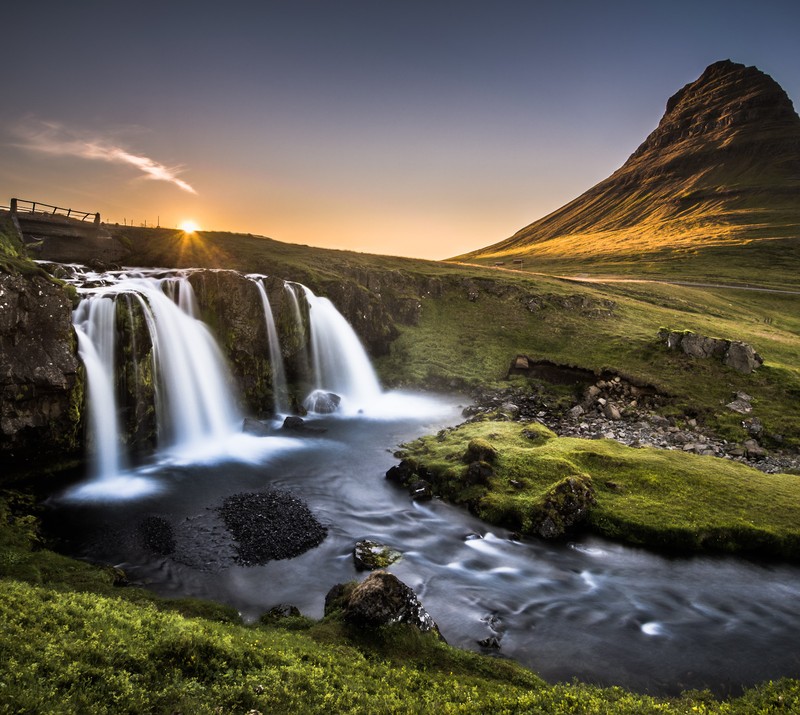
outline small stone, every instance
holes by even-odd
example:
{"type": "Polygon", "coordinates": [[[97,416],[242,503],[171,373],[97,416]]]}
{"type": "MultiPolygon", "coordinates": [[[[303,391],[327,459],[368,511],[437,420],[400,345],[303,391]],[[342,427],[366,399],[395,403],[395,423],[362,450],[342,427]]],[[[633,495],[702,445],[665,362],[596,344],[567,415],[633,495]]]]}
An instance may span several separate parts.
{"type": "Polygon", "coordinates": [[[495,650],[499,650],[501,647],[499,638],[496,636],[490,636],[488,637],[477,641],[480,646],[484,648],[495,650]]]}
{"type": "Polygon", "coordinates": [[[369,540],[363,540],[356,543],[353,552],[354,562],[357,570],[362,571],[371,571],[385,568],[400,559],[402,555],[399,551],[394,550],[380,543],[369,540]]]}
{"type": "Polygon", "coordinates": [[[419,479],[412,482],[408,487],[411,498],[415,501],[426,501],[433,498],[432,486],[427,480],[419,479]]]}

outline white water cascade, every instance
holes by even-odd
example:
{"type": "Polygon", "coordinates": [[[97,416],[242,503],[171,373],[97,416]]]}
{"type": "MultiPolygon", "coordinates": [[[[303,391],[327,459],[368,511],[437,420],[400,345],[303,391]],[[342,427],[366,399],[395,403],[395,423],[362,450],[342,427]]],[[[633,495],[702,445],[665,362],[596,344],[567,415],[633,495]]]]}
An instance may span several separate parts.
{"type": "Polygon", "coordinates": [[[119,446],[119,432],[113,376],[116,310],[115,300],[99,298],[95,300],[85,300],[80,303],[73,317],[73,321],[78,339],[79,355],[85,366],[87,381],[89,428],[93,441],[92,470],[95,475],[117,475],[121,469],[121,460],[119,446]]]}
{"type": "Polygon", "coordinates": [[[287,414],[289,410],[289,392],[286,378],[285,367],[274,317],[262,276],[250,276],[254,281],[258,289],[261,298],[268,341],[274,401],[274,413],[279,414],[287,414]]]}
{"type": "Polygon", "coordinates": [[[369,412],[384,396],[369,358],[354,330],[329,299],[317,296],[307,287],[302,286],[309,309],[309,323],[314,390],[306,400],[306,407],[313,410],[314,394],[318,392],[332,392],[341,398],[340,410],[348,415],[362,411],[369,412]]]}
{"type": "Polygon", "coordinates": [[[116,324],[116,300],[120,295],[137,302],[141,308],[152,346],[152,365],[159,450],[173,455],[206,453],[235,433],[240,420],[231,393],[229,375],[219,348],[205,325],[190,314],[196,310],[192,286],[185,277],[161,279],[146,276],[128,277],[123,274],[109,284],[82,290],[84,297],[75,312],[73,321],[78,335],[80,355],[87,371],[89,424],[95,449],[92,464],[95,478],[101,481],[117,479],[124,466],[120,450],[118,414],[114,381],[116,324]]]}

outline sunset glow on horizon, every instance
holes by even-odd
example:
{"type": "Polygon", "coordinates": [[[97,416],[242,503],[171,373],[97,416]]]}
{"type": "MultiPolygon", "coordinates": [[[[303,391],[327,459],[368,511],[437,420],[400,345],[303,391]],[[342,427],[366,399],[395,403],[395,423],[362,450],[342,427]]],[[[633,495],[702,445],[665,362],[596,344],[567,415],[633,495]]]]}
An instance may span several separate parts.
{"type": "Polygon", "coordinates": [[[36,27],[36,52],[31,52],[27,33],[11,33],[0,47],[5,67],[14,67],[25,56],[25,71],[8,73],[0,116],[0,205],[16,196],[99,214],[108,224],[182,226],[186,216],[203,229],[251,233],[286,242],[377,253],[441,259],[495,243],[568,202],[617,170],[658,123],[668,98],[715,61],[728,58],[770,73],[795,102],[800,101],[800,45],[794,36],[800,20],[800,4],[776,1],[764,7],[740,0],[669,4],[509,1],[499,5],[480,1],[383,3],[349,0],[340,3],[276,2],[237,4],[222,14],[216,6],[176,1],[159,7],[158,23],[135,5],[46,2],[34,4],[14,3],[3,15],[7,27],[36,27]],[[173,38],[191,36],[191,49],[173,38]]]}
{"type": "Polygon", "coordinates": [[[185,233],[189,234],[196,233],[200,228],[197,222],[192,220],[182,220],[178,226],[179,229],[185,233]]]}

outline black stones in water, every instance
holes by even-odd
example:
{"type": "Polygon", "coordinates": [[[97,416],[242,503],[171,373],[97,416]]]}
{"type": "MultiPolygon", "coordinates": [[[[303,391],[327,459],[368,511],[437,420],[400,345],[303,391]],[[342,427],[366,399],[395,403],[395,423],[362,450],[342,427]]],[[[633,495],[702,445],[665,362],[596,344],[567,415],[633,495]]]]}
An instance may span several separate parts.
{"type": "Polygon", "coordinates": [[[240,493],[227,498],[219,510],[226,526],[237,541],[237,559],[240,564],[248,566],[264,564],[269,561],[293,558],[321,544],[327,536],[327,528],[318,521],[304,502],[287,492],[275,490],[255,493],[240,493]]]}

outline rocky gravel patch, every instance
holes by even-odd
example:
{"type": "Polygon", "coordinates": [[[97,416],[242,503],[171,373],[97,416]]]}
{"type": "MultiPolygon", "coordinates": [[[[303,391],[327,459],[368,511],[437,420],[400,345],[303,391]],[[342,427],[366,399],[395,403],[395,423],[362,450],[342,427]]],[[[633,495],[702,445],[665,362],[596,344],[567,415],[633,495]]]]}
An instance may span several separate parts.
{"type": "Polygon", "coordinates": [[[688,452],[739,461],[767,473],[800,471],[800,453],[785,450],[767,450],[762,446],[763,426],[757,417],[747,416],[752,412],[751,397],[743,392],[735,394],[727,408],[743,415],[742,424],[750,437],[739,444],[720,438],[693,418],[664,417],[657,411],[667,400],[650,388],[634,386],[618,376],[586,386],[579,400],[567,409],[551,407],[542,396],[517,387],[481,392],[475,395],[475,403],[463,410],[468,422],[499,416],[508,420],[537,421],[562,436],[590,439],[612,439],[631,447],[650,447],[688,452]]]}
{"type": "Polygon", "coordinates": [[[245,566],[260,565],[272,560],[293,558],[321,544],[327,535],[327,528],[319,522],[304,502],[288,492],[274,490],[255,493],[242,493],[226,498],[219,510],[226,526],[237,542],[237,562],[245,566]]]}

